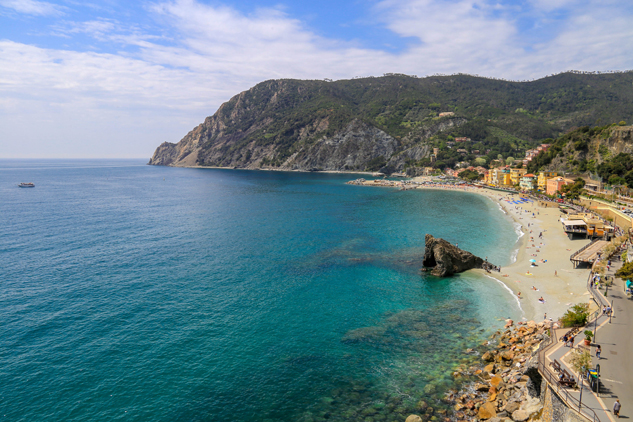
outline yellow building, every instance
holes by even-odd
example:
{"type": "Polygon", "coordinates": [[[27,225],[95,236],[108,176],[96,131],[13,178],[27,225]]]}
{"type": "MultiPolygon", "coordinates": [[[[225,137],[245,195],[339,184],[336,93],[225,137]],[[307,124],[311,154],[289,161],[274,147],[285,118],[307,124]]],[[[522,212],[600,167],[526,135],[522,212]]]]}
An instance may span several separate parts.
{"type": "Polygon", "coordinates": [[[557,176],[557,172],[545,171],[540,171],[538,177],[537,182],[538,186],[538,190],[545,191],[547,186],[547,180],[549,179],[557,176]]]}
{"type": "Polygon", "coordinates": [[[520,183],[521,177],[525,175],[527,173],[527,169],[523,168],[520,168],[516,169],[510,169],[510,184],[514,186],[515,185],[519,185],[520,183]]]}

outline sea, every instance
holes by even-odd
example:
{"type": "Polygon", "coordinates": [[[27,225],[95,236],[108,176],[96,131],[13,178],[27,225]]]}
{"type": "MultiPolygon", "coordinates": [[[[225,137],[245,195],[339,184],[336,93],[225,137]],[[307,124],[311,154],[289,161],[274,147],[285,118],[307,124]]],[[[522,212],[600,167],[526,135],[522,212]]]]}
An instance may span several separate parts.
{"type": "Polygon", "coordinates": [[[359,175],[341,174],[149,167],[144,160],[0,160],[0,417],[5,421],[195,421],[234,422],[403,421],[410,412],[436,418],[451,417],[446,393],[464,388],[467,378],[453,373],[479,363],[481,346],[506,318],[522,318],[514,296],[497,281],[472,272],[441,279],[421,272],[425,235],[430,232],[503,267],[511,262],[518,236],[510,219],[487,197],[465,192],[362,187],[344,184],[359,175]],[[19,182],[34,182],[36,188],[18,188],[19,182]]]}

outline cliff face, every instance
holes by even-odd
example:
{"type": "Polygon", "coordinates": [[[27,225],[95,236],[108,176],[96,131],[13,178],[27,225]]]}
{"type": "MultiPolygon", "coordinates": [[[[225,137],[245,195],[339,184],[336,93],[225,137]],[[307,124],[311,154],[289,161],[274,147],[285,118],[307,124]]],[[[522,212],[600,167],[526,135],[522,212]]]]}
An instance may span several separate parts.
{"type": "Polygon", "coordinates": [[[424,267],[432,267],[431,274],[442,277],[448,276],[475,268],[482,268],[484,264],[484,260],[466,251],[462,250],[443,239],[439,238],[435,238],[430,234],[426,234],[425,239],[425,253],[423,263],[424,267]]]}

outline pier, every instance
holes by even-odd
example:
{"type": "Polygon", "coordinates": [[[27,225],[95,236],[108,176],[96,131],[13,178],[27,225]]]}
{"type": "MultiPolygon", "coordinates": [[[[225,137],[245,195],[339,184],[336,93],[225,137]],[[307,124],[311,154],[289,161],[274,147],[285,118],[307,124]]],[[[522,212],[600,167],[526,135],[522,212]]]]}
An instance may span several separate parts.
{"type": "Polygon", "coordinates": [[[593,264],[596,260],[600,251],[607,246],[610,242],[603,240],[596,240],[582,248],[578,251],[573,254],[570,258],[575,268],[582,263],[593,264]]]}

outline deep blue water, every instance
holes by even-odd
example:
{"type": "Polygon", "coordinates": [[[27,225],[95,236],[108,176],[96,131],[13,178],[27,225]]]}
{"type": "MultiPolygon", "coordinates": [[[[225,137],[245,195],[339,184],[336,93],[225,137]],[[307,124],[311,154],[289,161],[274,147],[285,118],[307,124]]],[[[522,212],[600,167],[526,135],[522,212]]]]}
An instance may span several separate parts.
{"type": "Polygon", "coordinates": [[[377,421],[400,417],[419,401],[454,387],[450,374],[455,365],[466,362],[463,350],[478,344],[501,317],[518,316],[511,296],[495,281],[470,273],[444,280],[419,274],[426,232],[442,237],[495,263],[508,264],[516,239],[512,225],[490,200],[470,193],[435,191],[405,191],[344,185],[355,175],[345,175],[151,167],[138,160],[4,160],[0,162],[0,416],[6,421],[254,421],[364,420],[369,415],[377,421]],[[19,189],[18,182],[34,181],[34,189],[19,189]]]}

